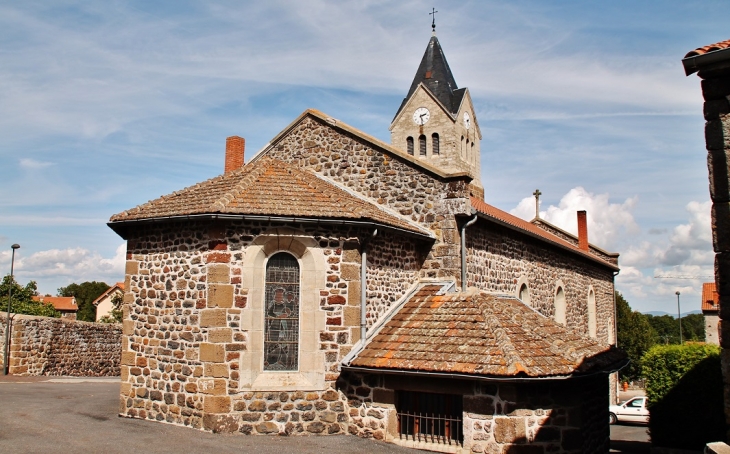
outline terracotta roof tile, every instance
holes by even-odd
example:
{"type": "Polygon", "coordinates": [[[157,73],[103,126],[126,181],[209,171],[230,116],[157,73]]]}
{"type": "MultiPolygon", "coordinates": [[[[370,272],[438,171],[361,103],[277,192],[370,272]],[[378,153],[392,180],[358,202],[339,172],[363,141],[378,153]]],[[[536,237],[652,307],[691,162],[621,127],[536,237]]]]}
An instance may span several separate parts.
{"type": "Polygon", "coordinates": [[[269,158],[262,158],[241,168],[149,202],[111,217],[111,223],[119,222],[190,215],[213,214],[229,214],[339,219],[375,222],[426,236],[432,236],[431,232],[397,215],[310,172],[281,161],[269,158]]]}
{"type": "Polygon", "coordinates": [[[561,376],[607,370],[625,360],[625,354],[612,346],[599,344],[593,340],[573,332],[534,311],[515,298],[495,296],[484,293],[461,293],[437,295],[442,286],[425,286],[411,297],[387,322],[350,364],[355,367],[464,374],[497,377],[538,377],[561,376]]]}
{"type": "Polygon", "coordinates": [[[480,199],[473,197],[471,199],[472,207],[482,214],[493,219],[536,237],[554,244],[564,249],[577,253],[614,269],[618,270],[617,266],[595,255],[581,249],[575,245],[533,224],[499,209],[486,203],[480,199]]]}
{"type": "Polygon", "coordinates": [[[707,283],[703,283],[702,295],[701,308],[703,312],[709,311],[711,312],[715,311],[719,311],[719,295],[717,291],[715,282],[711,282],[707,283]]]}
{"type": "Polygon", "coordinates": [[[56,310],[63,311],[71,311],[75,312],[78,311],[78,307],[75,301],[75,297],[60,297],[38,296],[33,296],[32,299],[34,301],[38,301],[47,304],[52,304],[56,310]]]}
{"type": "Polygon", "coordinates": [[[689,52],[685,56],[685,58],[701,55],[714,51],[730,48],[730,39],[723,41],[717,43],[708,45],[701,47],[689,52]]]}

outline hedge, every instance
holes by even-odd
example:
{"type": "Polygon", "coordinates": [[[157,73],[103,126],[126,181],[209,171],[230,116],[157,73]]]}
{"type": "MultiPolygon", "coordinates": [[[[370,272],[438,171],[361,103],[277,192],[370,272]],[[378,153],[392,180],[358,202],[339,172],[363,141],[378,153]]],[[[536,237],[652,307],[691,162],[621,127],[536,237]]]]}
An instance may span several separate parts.
{"type": "Polygon", "coordinates": [[[706,443],[725,440],[726,429],[724,411],[722,377],[719,346],[700,344],[653,346],[642,358],[642,373],[646,380],[646,390],[650,415],[649,430],[652,446],[701,450],[706,443]]]}

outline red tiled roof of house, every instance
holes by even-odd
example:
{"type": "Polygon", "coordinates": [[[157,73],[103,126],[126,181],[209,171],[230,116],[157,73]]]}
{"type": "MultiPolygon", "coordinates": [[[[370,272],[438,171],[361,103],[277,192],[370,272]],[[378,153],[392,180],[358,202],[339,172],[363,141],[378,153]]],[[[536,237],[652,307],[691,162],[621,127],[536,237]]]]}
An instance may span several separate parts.
{"type": "Polygon", "coordinates": [[[615,265],[595,255],[581,249],[575,245],[533,224],[490,205],[478,198],[472,197],[471,200],[472,207],[482,214],[490,218],[517,230],[553,244],[578,254],[616,270],[620,269],[615,265]]]}
{"type": "Polygon", "coordinates": [[[33,296],[32,299],[34,301],[38,301],[47,304],[52,304],[56,310],[61,311],[71,311],[75,312],[78,311],[78,307],[75,301],[75,297],[61,297],[39,296],[33,296]]]}
{"type": "Polygon", "coordinates": [[[419,371],[497,377],[543,377],[576,375],[601,371],[606,372],[616,370],[626,359],[625,353],[609,345],[602,345],[591,339],[576,333],[534,311],[515,298],[478,293],[458,293],[437,295],[442,286],[428,285],[415,293],[387,322],[350,364],[350,366],[403,371],[419,371]]]}
{"type": "Polygon", "coordinates": [[[714,51],[730,48],[730,39],[723,41],[717,43],[708,45],[701,47],[689,52],[685,56],[685,58],[701,55],[714,51]]]}
{"type": "Polygon", "coordinates": [[[98,305],[102,299],[103,299],[113,292],[116,289],[120,289],[123,293],[124,289],[124,282],[117,282],[112,286],[104,292],[91,303],[95,306],[99,306],[98,305]]]}
{"type": "Polygon", "coordinates": [[[719,295],[717,291],[715,282],[711,282],[707,283],[703,283],[702,296],[701,308],[703,312],[708,312],[719,311],[719,295]]]}
{"type": "Polygon", "coordinates": [[[306,218],[324,218],[373,222],[430,237],[434,236],[430,231],[326,180],[309,171],[298,168],[286,162],[264,157],[241,168],[149,202],[111,217],[111,223],[137,220],[208,214],[221,214],[295,217],[306,218]]]}

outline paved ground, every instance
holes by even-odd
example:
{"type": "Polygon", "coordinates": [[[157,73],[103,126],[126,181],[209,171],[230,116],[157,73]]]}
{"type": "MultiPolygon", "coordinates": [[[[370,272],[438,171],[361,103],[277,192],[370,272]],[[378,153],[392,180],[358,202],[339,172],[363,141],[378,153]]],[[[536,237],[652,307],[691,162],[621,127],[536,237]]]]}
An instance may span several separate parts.
{"type": "MultiPolygon", "coordinates": [[[[77,379],[0,376],[0,453],[126,453],[138,451],[157,453],[205,452],[228,453],[256,452],[261,454],[286,453],[323,454],[334,453],[412,453],[417,451],[389,444],[347,436],[296,437],[228,435],[218,435],[171,425],[117,417],[119,379],[77,379]]],[[[640,453],[649,452],[645,426],[616,425],[611,428],[611,453],[640,453]]]]}

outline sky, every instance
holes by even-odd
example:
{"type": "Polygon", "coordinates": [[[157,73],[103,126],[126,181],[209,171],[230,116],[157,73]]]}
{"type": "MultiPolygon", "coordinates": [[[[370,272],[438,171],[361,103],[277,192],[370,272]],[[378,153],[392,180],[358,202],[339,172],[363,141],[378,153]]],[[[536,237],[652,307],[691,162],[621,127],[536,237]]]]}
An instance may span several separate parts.
{"type": "Polygon", "coordinates": [[[616,286],[635,310],[677,312],[676,290],[681,292],[681,312],[700,309],[701,282],[712,280],[713,258],[700,81],[696,75],[685,77],[680,59],[690,50],[730,38],[730,12],[725,1],[442,1],[328,0],[247,2],[243,1],[0,1],[0,274],[10,273],[12,244],[19,243],[14,262],[15,277],[22,284],[35,279],[42,294],[54,294],[61,286],[91,280],[111,282],[123,281],[125,242],[105,225],[111,215],[217,175],[223,172],[225,138],[235,134],[245,138],[247,160],[307,108],[314,108],[389,143],[389,124],[406,93],[431,35],[431,7],[436,7],[437,35],[459,86],[469,88],[482,134],[482,178],[487,203],[529,220],[535,213],[534,189],[541,189],[540,217],[575,234],[577,210],[587,209],[590,243],[621,254],[616,286]]]}

